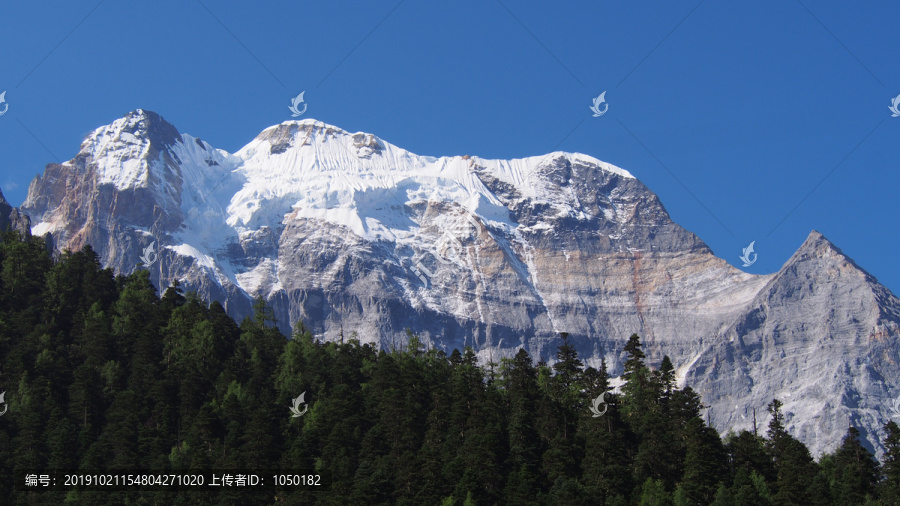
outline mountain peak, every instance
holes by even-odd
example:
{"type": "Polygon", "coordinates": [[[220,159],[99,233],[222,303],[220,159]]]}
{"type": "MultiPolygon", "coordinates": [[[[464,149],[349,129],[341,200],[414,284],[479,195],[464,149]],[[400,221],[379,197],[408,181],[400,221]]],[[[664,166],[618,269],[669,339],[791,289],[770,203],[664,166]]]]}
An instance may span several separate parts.
{"type": "Polygon", "coordinates": [[[145,139],[158,148],[171,145],[180,139],[180,134],[176,128],[157,113],[142,109],[136,109],[110,124],[96,129],[86,138],[85,143],[96,140],[104,136],[113,136],[119,138],[126,134],[139,139],[145,139]]]}
{"type": "MultiPolygon", "coordinates": [[[[380,154],[385,147],[385,143],[372,134],[361,132],[351,133],[339,127],[310,118],[301,120],[290,120],[264,129],[242,152],[258,152],[270,155],[279,155],[286,152],[292,147],[299,149],[305,146],[328,145],[341,152],[341,157],[351,155],[360,161],[375,154],[380,154]],[[336,141],[340,147],[331,143],[336,141]],[[265,149],[259,151],[260,146],[265,149]]],[[[332,149],[326,149],[320,154],[327,158],[332,158],[332,149]]]]}
{"type": "MultiPolygon", "coordinates": [[[[843,291],[852,291],[852,287],[868,286],[867,291],[888,292],[872,274],[868,272],[818,231],[812,230],[804,242],[793,254],[769,283],[773,286],[789,286],[794,287],[799,284],[809,289],[823,287],[840,294],[831,296],[835,300],[842,300],[848,297],[843,291]]],[[[895,299],[892,294],[889,299],[895,299]]]]}
{"type": "Polygon", "coordinates": [[[147,186],[151,169],[159,161],[160,155],[180,141],[181,135],[176,128],[154,112],[141,109],[136,109],[110,124],[96,129],[88,135],[82,144],[80,152],[74,161],[89,160],[94,164],[100,177],[99,184],[112,183],[119,189],[147,186]]]}
{"type": "Polygon", "coordinates": [[[832,257],[837,256],[852,262],[841,250],[817,230],[812,230],[802,245],[794,253],[788,263],[794,263],[798,261],[820,258],[832,257]]]}

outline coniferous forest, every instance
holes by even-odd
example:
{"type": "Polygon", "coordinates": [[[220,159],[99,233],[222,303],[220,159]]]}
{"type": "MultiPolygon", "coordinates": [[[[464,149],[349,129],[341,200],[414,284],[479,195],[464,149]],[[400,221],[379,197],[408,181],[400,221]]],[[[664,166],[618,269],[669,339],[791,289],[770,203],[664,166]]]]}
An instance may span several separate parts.
{"type": "Polygon", "coordinates": [[[6,232],[0,243],[0,384],[8,409],[0,418],[0,496],[4,504],[164,504],[493,505],[829,505],[900,504],[900,427],[889,421],[882,434],[887,451],[880,464],[862,444],[853,426],[834,452],[814,461],[806,446],[787,432],[780,402],[774,400],[760,416],[760,430],[722,436],[704,422],[702,399],[688,387],[677,389],[673,365],[666,357],[658,366],[646,362],[637,334],[625,346],[624,384],[613,392],[605,370],[586,367],[562,335],[552,366],[525,353],[480,366],[471,348],[448,353],[424,347],[413,332],[403,348],[381,351],[350,334],[344,342],[318,342],[301,324],[290,339],[275,329],[272,311],[258,301],[253,317],[237,324],[218,303],[208,304],[172,285],[160,297],[144,270],[118,277],[102,267],[91,248],[54,259],[41,239],[6,232]],[[320,487],[285,487],[269,490],[219,488],[25,491],[14,484],[14,472],[24,470],[147,471],[181,475],[192,471],[273,470],[322,476],[320,487]],[[292,416],[291,406],[306,391],[303,416],[292,416]],[[602,406],[591,402],[606,391],[602,406]]]}

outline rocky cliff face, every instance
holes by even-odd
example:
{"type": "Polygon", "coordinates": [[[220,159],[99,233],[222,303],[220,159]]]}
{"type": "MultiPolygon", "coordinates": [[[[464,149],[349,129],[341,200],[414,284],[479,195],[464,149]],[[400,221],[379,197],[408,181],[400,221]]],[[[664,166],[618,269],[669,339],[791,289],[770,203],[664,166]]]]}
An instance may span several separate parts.
{"type": "Polygon", "coordinates": [[[874,448],[880,448],[881,427],[891,414],[892,396],[900,396],[898,348],[900,300],[815,231],[777,274],[748,275],[716,257],[698,237],[672,222],[657,196],[626,171],[585,155],[559,152],[518,160],[418,156],[365,133],[353,134],[310,119],[270,127],[232,155],[177,130],[154,113],[139,110],[90,134],[73,160],[49,166],[31,185],[23,210],[32,217],[34,234],[52,233],[59,249],[77,249],[88,243],[120,274],[147,267],[160,288],[177,279],[209,300],[221,300],[235,317],[246,315],[255,296],[270,300],[285,330],[300,320],[326,340],[355,330],[361,340],[389,347],[404,342],[407,327],[419,333],[427,343],[447,349],[472,345],[483,358],[510,356],[523,346],[535,357],[552,358],[563,330],[591,366],[605,358],[613,375],[621,372],[621,350],[629,334],[641,334],[651,366],[668,353],[678,369],[678,379],[700,391],[719,430],[750,428],[753,409],[764,426],[766,403],[779,396],[794,431],[818,453],[839,442],[849,422],[858,425],[874,448]]]}
{"type": "Polygon", "coordinates": [[[22,234],[30,234],[31,225],[30,220],[27,215],[21,213],[18,209],[11,206],[5,199],[1,191],[0,194],[0,232],[4,232],[8,230],[15,230],[22,234]]]}
{"type": "Polygon", "coordinates": [[[813,232],[779,272],[770,277],[737,318],[715,334],[706,348],[697,353],[686,375],[687,383],[698,386],[705,401],[713,405],[711,416],[718,427],[749,427],[753,407],[762,406],[775,396],[783,401],[788,429],[803,441],[818,441],[825,437],[831,442],[850,425],[857,426],[872,443],[884,438],[882,427],[890,418],[899,419],[897,373],[900,356],[897,339],[900,319],[900,305],[893,295],[818,232],[813,232]]]}

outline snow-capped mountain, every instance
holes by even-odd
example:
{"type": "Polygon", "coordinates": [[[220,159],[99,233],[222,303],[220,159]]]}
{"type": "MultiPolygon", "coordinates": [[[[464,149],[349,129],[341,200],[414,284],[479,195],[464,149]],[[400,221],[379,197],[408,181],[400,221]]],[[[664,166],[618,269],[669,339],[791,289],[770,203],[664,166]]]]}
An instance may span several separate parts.
{"type": "Polygon", "coordinates": [[[119,273],[147,267],[160,288],[177,279],[206,298],[222,301],[235,317],[247,315],[253,297],[269,300],[286,331],[299,320],[327,340],[356,331],[360,340],[388,347],[401,344],[410,328],[430,344],[450,350],[468,345],[495,361],[523,346],[535,357],[553,358],[560,332],[567,332],[587,363],[597,366],[604,357],[615,375],[621,371],[621,350],[631,333],[641,334],[651,366],[668,353],[678,369],[679,381],[693,386],[711,406],[710,417],[719,430],[750,428],[754,409],[764,425],[766,404],[775,396],[783,400],[790,428],[818,453],[837,443],[851,421],[876,449],[893,401],[900,393],[900,300],[815,231],[777,274],[752,276],[716,257],[698,237],[672,222],[657,196],[626,171],[586,155],[560,152],[514,160],[488,160],[473,156],[431,157],[416,155],[367,133],[352,133],[314,120],[292,121],[268,128],[233,155],[176,130],[155,113],[139,110],[89,134],[75,158],[63,164],[51,164],[31,185],[22,210],[31,218],[33,234],[51,234],[56,248],[75,250],[88,243],[119,273]]]}

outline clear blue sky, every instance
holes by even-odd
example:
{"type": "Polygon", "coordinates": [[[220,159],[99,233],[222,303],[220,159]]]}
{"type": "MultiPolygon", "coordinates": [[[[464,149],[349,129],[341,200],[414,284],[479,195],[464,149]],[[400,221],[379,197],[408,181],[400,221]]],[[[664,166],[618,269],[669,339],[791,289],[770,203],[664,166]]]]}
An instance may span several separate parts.
{"type": "Polygon", "coordinates": [[[820,231],[896,293],[900,293],[897,226],[900,117],[893,118],[888,108],[900,91],[899,39],[897,3],[776,0],[753,2],[688,1],[618,2],[454,1],[323,2],[178,0],[131,2],[126,1],[5,2],[0,13],[0,92],[5,90],[9,111],[0,118],[0,187],[13,205],[23,202],[29,181],[49,162],[68,160],[76,153],[84,134],[137,108],[153,109],[183,131],[233,153],[266,127],[290,119],[289,100],[303,90],[309,108],[304,115],[354,131],[367,131],[416,153],[435,156],[468,154],[492,158],[524,157],[559,150],[586,153],[629,170],[658,195],[676,222],[700,236],[720,256],[740,267],[741,248],[755,240],[759,260],[746,271],[760,273],[776,272],[814,228],[820,231]],[[609,112],[595,119],[589,109],[593,98],[605,90],[609,112]]]}

